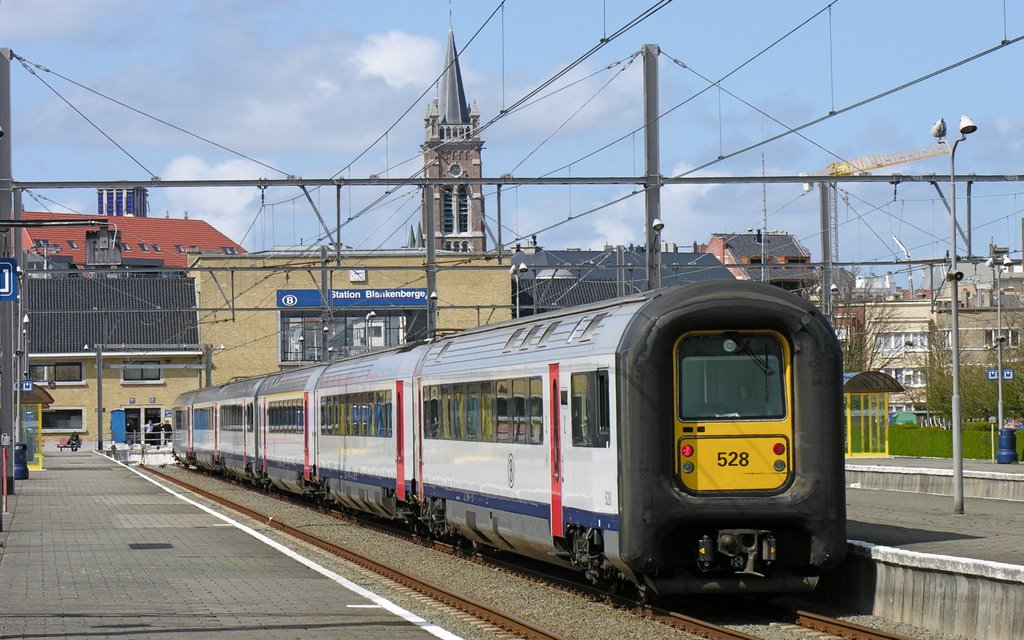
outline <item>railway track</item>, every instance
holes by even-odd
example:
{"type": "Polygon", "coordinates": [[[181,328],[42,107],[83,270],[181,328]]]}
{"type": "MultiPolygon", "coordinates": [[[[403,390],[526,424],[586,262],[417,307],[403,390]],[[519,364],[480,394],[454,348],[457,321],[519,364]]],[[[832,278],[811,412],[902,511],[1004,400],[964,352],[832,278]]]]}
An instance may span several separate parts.
{"type": "MultiPolygon", "coordinates": [[[[509,613],[454,592],[336,544],[195,485],[175,475],[165,473],[151,467],[145,467],[147,472],[261,523],[384,577],[437,601],[521,638],[544,640],[565,640],[563,636],[509,613]]],[[[532,569],[484,555],[483,561],[495,567],[541,582],[580,594],[593,600],[604,601],[620,609],[626,609],[671,628],[708,640],[763,640],[761,636],[717,624],[689,615],[681,610],[639,604],[631,598],[612,595],[573,578],[552,575],[549,569],[532,569]]],[[[794,637],[839,638],[846,640],[907,640],[903,637],[807,611],[786,608],[757,601],[744,601],[743,607],[746,614],[754,613],[763,620],[754,624],[785,626],[794,637]]],[[[382,526],[372,525],[372,529],[389,535],[410,536],[382,526]]],[[[283,496],[286,501],[296,503],[293,499],[283,496]]]]}

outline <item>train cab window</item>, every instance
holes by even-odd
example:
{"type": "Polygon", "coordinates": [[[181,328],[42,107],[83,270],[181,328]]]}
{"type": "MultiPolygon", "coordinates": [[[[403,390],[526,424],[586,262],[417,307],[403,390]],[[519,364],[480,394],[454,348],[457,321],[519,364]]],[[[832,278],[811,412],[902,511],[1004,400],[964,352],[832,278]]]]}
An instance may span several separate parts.
{"type": "Polygon", "coordinates": [[[679,418],[684,421],[707,420],[780,419],[786,416],[785,367],[783,346],[774,335],[727,332],[714,335],[698,335],[685,337],[677,344],[677,403],[679,418]]]}
{"type": "Polygon", "coordinates": [[[602,448],[609,446],[609,411],[608,374],[607,370],[590,372],[572,373],[570,382],[572,437],[572,446],[602,448]]]}

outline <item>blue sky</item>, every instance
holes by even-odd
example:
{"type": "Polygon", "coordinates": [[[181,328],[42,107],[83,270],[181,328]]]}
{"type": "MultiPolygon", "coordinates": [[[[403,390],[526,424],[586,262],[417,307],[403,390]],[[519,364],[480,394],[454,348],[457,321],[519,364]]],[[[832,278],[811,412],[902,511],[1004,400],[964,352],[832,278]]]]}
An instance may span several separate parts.
{"type": "MultiPolygon", "coordinates": [[[[487,122],[655,3],[614,0],[539,2],[531,0],[374,3],[318,0],[0,0],[0,45],[55,73],[37,72],[63,99],[14,61],[11,68],[13,166],[16,181],[149,179],[147,171],[166,179],[271,178],[283,175],[153,121],[66,82],[60,75],[286,173],[309,178],[379,174],[409,177],[420,167],[423,117],[440,69],[449,25],[455,32],[467,94],[487,122]],[[64,102],[65,98],[136,159],[129,158],[64,102]]],[[[840,110],[1024,35],[1024,5],[1008,0],[946,1],[675,1],[600,49],[531,104],[485,130],[484,175],[629,176],[643,173],[642,108],[641,60],[633,56],[646,42],[660,45],[660,103],[662,173],[675,176],[784,131],[840,110]],[[728,93],[711,88],[702,77],[722,81],[728,93]]],[[[701,176],[791,175],[818,170],[836,159],[907,150],[933,143],[928,130],[940,115],[953,127],[962,113],[969,114],[980,127],[956,152],[957,174],[1024,174],[1024,95],[1019,82],[1024,61],[1022,41],[801,131],[704,168],[701,176]]],[[[712,234],[764,226],[793,233],[819,258],[818,197],[793,184],[666,187],[661,198],[666,240],[687,246],[712,234]]],[[[644,199],[638,197],[580,216],[633,190],[623,185],[504,189],[502,205],[506,240],[567,221],[538,235],[538,243],[547,248],[590,248],[643,242],[644,199]]],[[[940,258],[949,247],[949,218],[931,185],[847,184],[839,213],[840,261],[892,260],[899,251],[891,236],[899,236],[915,258],[940,258]]],[[[297,190],[268,189],[263,209],[256,189],[151,190],[152,214],[204,218],[251,250],[315,240],[320,224],[297,190]]],[[[975,184],[972,204],[973,252],[985,254],[990,238],[1020,255],[1024,183],[975,184]]],[[[418,214],[418,195],[403,189],[343,227],[343,243],[361,249],[399,247],[418,214]]],[[[48,189],[25,199],[26,210],[95,212],[94,193],[48,189]]],[[[343,220],[382,195],[379,188],[352,188],[342,192],[343,220]]],[[[948,157],[941,156],[874,172],[948,173],[948,157]]],[[[332,189],[313,195],[326,218],[334,219],[335,197],[332,189]]],[[[497,212],[493,194],[485,203],[489,217],[497,212]]]]}

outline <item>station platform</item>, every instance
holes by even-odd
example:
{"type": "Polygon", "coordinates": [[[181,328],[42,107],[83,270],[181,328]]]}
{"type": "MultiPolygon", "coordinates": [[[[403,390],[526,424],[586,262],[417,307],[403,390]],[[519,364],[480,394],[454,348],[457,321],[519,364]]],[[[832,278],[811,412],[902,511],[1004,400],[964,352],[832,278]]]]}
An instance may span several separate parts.
{"type": "Polygon", "coordinates": [[[987,640],[1015,640],[1024,637],[1024,546],[1020,543],[1024,526],[1024,465],[965,460],[963,467],[964,490],[963,514],[954,514],[952,461],[948,459],[886,457],[882,458],[846,458],[848,557],[840,569],[824,579],[820,592],[836,604],[943,633],[987,640]]]}
{"type": "Polygon", "coordinates": [[[44,469],[32,471],[28,480],[17,480],[0,537],[0,638],[154,638],[181,640],[199,637],[236,638],[354,638],[371,640],[457,637],[311,561],[298,556],[257,533],[160,486],[120,463],[87,450],[47,456],[44,469]]]}

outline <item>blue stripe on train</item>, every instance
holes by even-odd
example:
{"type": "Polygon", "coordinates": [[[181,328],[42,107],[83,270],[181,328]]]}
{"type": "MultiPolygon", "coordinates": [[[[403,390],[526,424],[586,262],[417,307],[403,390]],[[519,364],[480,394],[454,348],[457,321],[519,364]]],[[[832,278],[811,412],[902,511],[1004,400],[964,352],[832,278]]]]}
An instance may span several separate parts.
{"type": "MultiPolygon", "coordinates": [[[[425,495],[496,510],[550,521],[550,507],[547,503],[523,500],[453,489],[436,485],[424,485],[425,495]]],[[[566,524],[574,524],[579,526],[614,531],[618,531],[620,523],[617,515],[600,513],[575,508],[563,507],[563,517],[566,524]]],[[[321,477],[342,480],[361,484],[391,488],[395,487],[395,478],[322,467],[318,471],[321,477]]],[[[267,460],[270,468],[279,471],[290,471],[300,475],[303,471],[303,465],[299,463],[284,463],[267,460]]],[[[241,465],[242,455],[222,453],[220,457],[231,466],[229,462],[236,462],[236,467],[241,465]]],[[[406,491],[411,493],[411,484],[407,482],[406,491]]]]}

